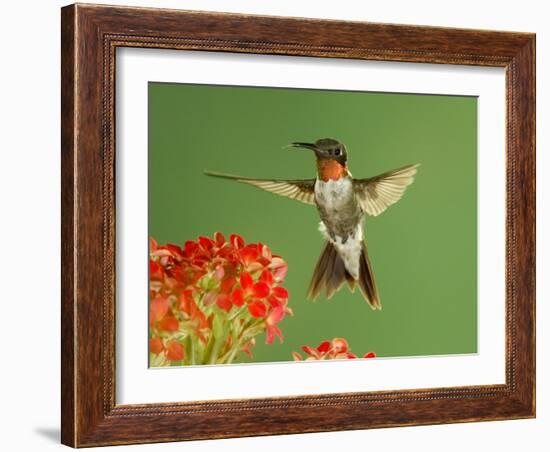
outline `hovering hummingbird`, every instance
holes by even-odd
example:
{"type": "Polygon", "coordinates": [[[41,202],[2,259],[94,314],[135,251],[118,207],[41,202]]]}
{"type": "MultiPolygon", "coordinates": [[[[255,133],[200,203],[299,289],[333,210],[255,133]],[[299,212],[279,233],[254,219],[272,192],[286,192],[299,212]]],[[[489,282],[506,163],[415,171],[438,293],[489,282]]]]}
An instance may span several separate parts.
{"type": "Polygon", "coordinates": [[[375,217],[401,198],[407,186],[411,184],[417,171],[418,164],[410,165],[369,178],[361,179],[354,179],[347,166],[347,150],[345,145],[334,139],[324,138],[312,143],[295,142],[290,144],[289,148],[302,148],[312,150],[315,154],[317,162],[317,178],[301,180],[282,180],[249,178],[214,172],[204,172],[210,176],[225,178],[252,185],[272,193],[290,198],[317,207],[321,220],[319,229],[327,241],[316,265],[308,291],[308,297],[314,300],[325,289],[327,298],[331,298],[334,293],[347,281],[351,290],[358,284],[365,299],[373,309],[381,309],[379,295],[363,235],[363,225],[365,213],[375,217]]]}

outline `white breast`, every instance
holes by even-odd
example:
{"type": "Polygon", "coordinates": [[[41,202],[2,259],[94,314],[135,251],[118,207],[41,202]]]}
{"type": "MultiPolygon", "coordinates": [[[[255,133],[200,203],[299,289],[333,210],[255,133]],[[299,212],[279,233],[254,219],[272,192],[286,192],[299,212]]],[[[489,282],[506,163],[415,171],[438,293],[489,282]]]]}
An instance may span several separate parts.
{"type": "Polygon", "coordinates": [[[315,194],[317,203],[323,207],[327,212],[331,211],[338,210],[341,205],[348,201],[351,196],[353,196],[353,186],[352,179],[348,177],[345,177],[338,180],[330,180],[326,182],[318,179],[315,184],[315,194]]]}
{"type": "MultiPolygon", "coordinates": [[[[343,205],[348,202],[350,197],[354,196],[352,178],[343,178],[336,181],[331,180],[327,182],[317,180],[315,187],[315,193],[317,202],[322,209],[330,215],[337,215],[343,205]]],[[[342,237],[337,235],[333,238],[327,233],[327,229],[325,223],[321,222],[319,228],[324,237],[332,243],[343,260],[346,268],[356,281],[359,277],[359,260],[363,244],[363,233],[362,222],[359,222],[353,234],[349,236],[345,242],[342,237]]]]}

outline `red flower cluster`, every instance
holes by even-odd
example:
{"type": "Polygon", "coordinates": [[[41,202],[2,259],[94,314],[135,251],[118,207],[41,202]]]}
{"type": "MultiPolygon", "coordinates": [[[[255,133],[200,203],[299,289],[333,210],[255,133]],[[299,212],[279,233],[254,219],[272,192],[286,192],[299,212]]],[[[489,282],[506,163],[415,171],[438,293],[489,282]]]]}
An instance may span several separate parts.
{"type": "Polygon", "coordinates": [[[172,361],[186,360],[185,349],[193,350],[194,356],[189,362],[196,363],[206,363],[227,362],[235,357],[236,351],[242,350],[248,353],[254,342],[254,336],[265,330],[267,343],[271,345],[276,335],[282,342],[282,333],[277,325],[286,315],[292,313],[287,305],[289,294],[282,285],[287,269],[287,263],[279,256],[273,255],[268,246],[260,243],[247,245],[239,235],[231,235],[228,242],[221,233],[216,233],[213,238],[201,237],[196,241],[187,241],[183,248],[173,244],[159,246],[154,239],[150,240],[150,352],[172,361]],[[197,338],[199,343],[189,343],[197,338]]]}
{"type": "MultiPolygon", "coordinates": [[[[343,338],[335,338],[330,341],[323,341],[318,347],[314,348],[305,345],[301,347],[307,356],[304,360],[319,360],[342,359],[356,359],[358,356],[350,352],[347,340],[343,338]]],[[[298,352],[292,352],[295,361],[302,361],[304,359],[298,352]]],[[[361,357],[364,358],[375,358],[376,354],[373,352],[368,352],[361,357]]]]}

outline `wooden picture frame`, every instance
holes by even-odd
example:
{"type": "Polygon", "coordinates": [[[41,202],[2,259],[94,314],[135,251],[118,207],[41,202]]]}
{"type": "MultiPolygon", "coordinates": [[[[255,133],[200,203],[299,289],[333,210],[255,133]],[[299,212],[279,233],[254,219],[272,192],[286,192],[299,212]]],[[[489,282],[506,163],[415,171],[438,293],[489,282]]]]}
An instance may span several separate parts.
{"type": "Polygon", "coordinates": [[[535,38],[534,34],[321,20],[75,4],[62,8],[62,362],[62,443],[76,447],[358,429],[396,426],[526,418],[535,417],[535,38]],[[180,402],[140,405],[116,405],[115,400],[115,104],[115,50],[119,47],[135,47],[357,59],[502,67],[506,69],[506,216],[506,276],[506,338],[506,384],[498,385],[422,389],[200,402],[180,402]]]}

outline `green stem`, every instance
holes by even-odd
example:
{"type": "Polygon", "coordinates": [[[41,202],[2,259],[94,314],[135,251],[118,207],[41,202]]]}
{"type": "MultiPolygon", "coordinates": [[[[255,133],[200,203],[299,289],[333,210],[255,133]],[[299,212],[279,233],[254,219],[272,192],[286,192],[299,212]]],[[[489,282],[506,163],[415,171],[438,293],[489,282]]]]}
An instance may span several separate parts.
{"type": "Polygon", "coordinates": [[[233,331],[232,338],[232,346],[230,350],[229,350],[219,359],[220,363],[229,364],[233,362],[237,353],[243,346],[242,341],[238,338],[241,334],[241,330],[237,331],[233,331]]]}
{"type": "Polygon", "coordinates": [[[188,364],[191,365],[195,365],[196,363],[196,349],[195,342],[194,338],[190,335],[188,335],[186,339],[187,343],[188,346],[186,347],[188,352],[188,364]]]}
{"type": "Polygon", "coordinates": [[[239,315],[246,309],[247,309],[246,305],[244,305],[238,309],[232,314],[228,317],[228,320],[231,321],[239,315]]]}
{"type": "Polygon", "coordinates": [[[220,337],[218,337],[214,338],[214,344],[212,348],[210,357],[209,358],[209,364],[216,364],[217,359],[221,348],[225,340],[225,336],[224,335],[220,335],[220,337]]]}
{"type": "Polygon", "coordinates": [[[239,350],[241,350],[242,346],[242,345],[239,341],[238,343],[234,345],[234,346],[227,357],[224,361],[224,363],[229,364],[231,364],[235,358],[239,350]]]}
{"type": "Polygon", "coordinates": [[[203,353],[202,355],[201,364],[208,364],[209,362],[215,340],[214,334],[210,334],[209,338],[203,353]]]}

